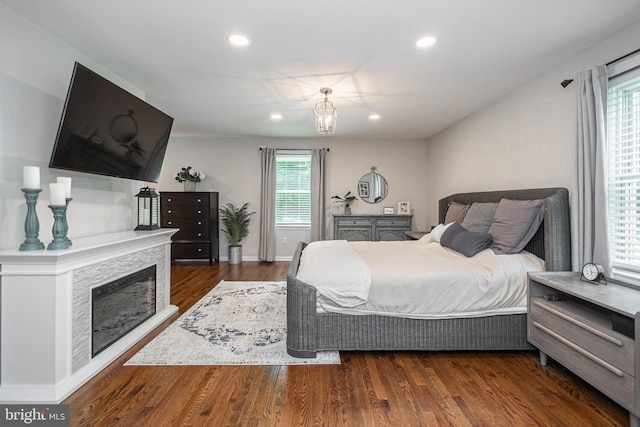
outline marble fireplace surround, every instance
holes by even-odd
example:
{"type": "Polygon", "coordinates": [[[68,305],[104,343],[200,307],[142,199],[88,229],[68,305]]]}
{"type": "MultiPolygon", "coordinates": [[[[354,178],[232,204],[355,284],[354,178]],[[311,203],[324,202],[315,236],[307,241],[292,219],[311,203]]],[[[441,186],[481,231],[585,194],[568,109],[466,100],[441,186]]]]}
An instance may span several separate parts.
{"type": "Polygon", "coordinates": [[[58,403],[95,375],[160,324],[179,310],[170,303],[170,239],[177,229],[161,229],[153,231],[130,231],[74,240],[71,249],[55,251],[44,250],[27,252],[13,251],[0,251],[0,403],[58,403]],[[156,314],[93,358],[91,356],[91,290],[96,287],[156,264],[156,314]]]}

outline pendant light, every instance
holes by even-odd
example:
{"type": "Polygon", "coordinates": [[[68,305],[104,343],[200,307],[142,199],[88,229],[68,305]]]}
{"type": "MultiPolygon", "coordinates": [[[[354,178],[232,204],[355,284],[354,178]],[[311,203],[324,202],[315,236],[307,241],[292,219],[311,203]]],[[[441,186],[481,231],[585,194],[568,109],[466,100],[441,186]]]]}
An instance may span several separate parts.
{"type": "Polygon", "coordinates": [[[319,134],[333,134],[335,131],[337,114],[332,102],[328,101],[328,94],[332,93],[332,88],[322,88],[319,92],[325,95],[324,100],[317,103],[314,108],[315,126],[319,134]]]}

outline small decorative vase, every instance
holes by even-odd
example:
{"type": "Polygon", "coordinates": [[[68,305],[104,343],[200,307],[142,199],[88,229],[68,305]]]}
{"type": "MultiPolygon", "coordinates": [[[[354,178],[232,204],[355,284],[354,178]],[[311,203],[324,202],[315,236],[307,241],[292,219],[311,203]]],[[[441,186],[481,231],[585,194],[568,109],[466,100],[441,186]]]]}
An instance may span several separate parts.
{"type": "Polygon", "coordinates": [[[349,206],[345,206],[344,210],[344,214],[347,215],[351,215],[352,211],[351,213],[351,207],[349,206]]]}
{"type": "Polygon", "coordinates": [[[184,181],[183,183],[185,192],[192,192],[196,190],[196,183],[191,181],[184,181]]]}

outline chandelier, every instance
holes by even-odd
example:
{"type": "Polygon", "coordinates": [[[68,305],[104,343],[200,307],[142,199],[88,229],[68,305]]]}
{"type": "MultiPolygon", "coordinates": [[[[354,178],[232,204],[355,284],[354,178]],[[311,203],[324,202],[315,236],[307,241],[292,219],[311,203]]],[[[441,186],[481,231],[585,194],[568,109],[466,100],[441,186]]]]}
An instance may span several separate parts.
{"type": "Polygon", "coordinates": [[[325,95],[324,100],[317,103],[314,109],[315,127],[319,134],[333,134],[335,131],[337,114],[332,102],[329,101],[327,96],[332,93],[332,88],[321,88],[320,92],[325,95]]]}

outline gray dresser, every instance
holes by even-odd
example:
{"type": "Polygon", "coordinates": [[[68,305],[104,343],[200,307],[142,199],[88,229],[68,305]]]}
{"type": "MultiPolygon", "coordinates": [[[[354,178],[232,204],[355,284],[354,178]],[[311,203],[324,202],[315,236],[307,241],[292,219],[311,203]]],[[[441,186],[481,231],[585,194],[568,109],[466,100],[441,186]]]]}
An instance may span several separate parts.
{"type": "Polygon", "coordinates": [[[334,215],[334,239],[338,240],[359,241],[393,241],[405,239],[405,231],[411,230],[412,215],[334,215]]]}

